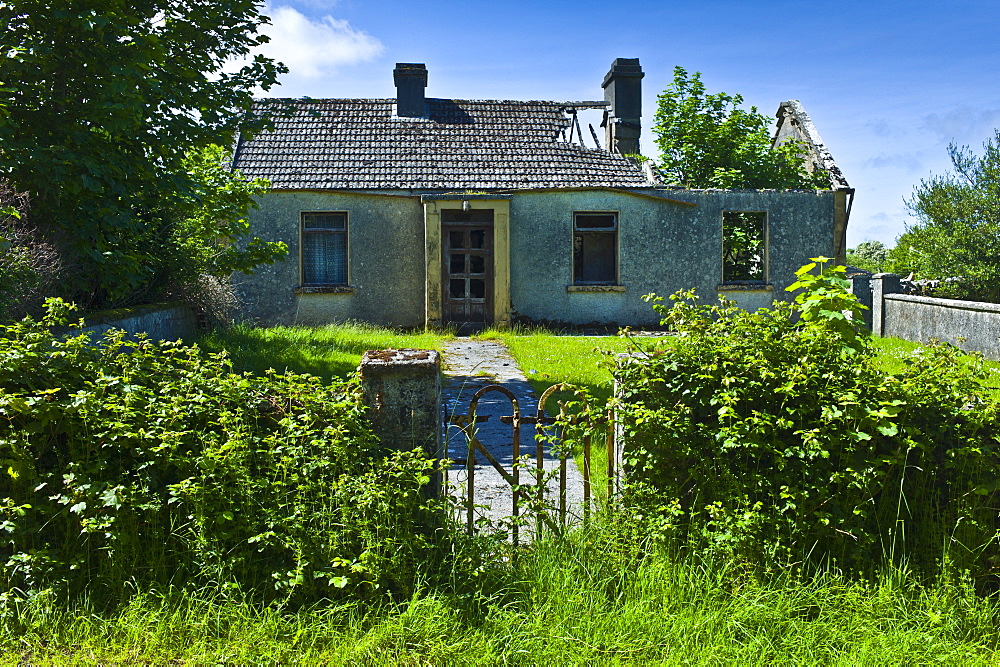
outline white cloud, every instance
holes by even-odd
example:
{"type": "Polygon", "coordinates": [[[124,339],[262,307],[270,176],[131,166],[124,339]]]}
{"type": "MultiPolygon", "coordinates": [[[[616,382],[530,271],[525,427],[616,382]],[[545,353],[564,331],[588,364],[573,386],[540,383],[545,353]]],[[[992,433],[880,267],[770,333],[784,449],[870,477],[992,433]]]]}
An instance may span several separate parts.
{"type": "Polygon", "coordinates": [[[967,107],[957,107],[947,113],[924,115],[922,128],[938,136],[942,142],[954,142],[960,144],[971,143],[976,144],[993,135],[993,129],[1000,125],[1000,109],[974,109],[967,107]]]}
{"type": "Polygon", "coordinates": [[[899,169],[909,173],[914,173],[923,170],[923,157],[921,153],[903,153],[889,154],[883,153],[867,159],[862,162],[864,166],[873,168],[879,170],[890,168],[899,169]]]}
{"type": "Polygon", "coordinates": [[[365,32],[352,27],[346,20],[338,20],[328,15],[314,21],[290,6],[267,6],[265,12],[271,17],[272,25],[262,26],[262,31],[269,36],[271,41],[260,48],[260,53],[284,63],[289,69],[289,76],[315,79],[324,76],[342,66],[370,60],[382,52],[383,46],[379,40],[365,32]]]}

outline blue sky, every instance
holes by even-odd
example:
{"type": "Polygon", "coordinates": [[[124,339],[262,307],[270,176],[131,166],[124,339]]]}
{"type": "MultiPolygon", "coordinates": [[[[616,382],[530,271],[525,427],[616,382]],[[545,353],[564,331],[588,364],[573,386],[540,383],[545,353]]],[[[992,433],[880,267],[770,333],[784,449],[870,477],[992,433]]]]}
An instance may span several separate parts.
{"type": "Polygon", "coordinates": [[[644,70],[643,153],[656,158],[651,129],[657,94],[670,83],[675,64],[700,73],[709,91],[738,93],[768,116],[786,99],[800,99],[857,194],[850,222],[849,246],[870,238],[891,245],[910,220],[903,202],[920,180],[949,169],[946,147],[950,141],[979,150],[1000,124],[1000,0],[883,1],[745,1],[719,0],[615,3],[586,0],[535,2],[324,0],[271,0],[267,8],[275,23],[267,29],[273,41],[264,52],[289,64],[291,71],[271,94],[292,97],[395,97],[391,73],[395,62],[426,62],[429,71],[428,96],[475,99],[601,100],[603,77],[615,57],[639,58],[644,70]]]}

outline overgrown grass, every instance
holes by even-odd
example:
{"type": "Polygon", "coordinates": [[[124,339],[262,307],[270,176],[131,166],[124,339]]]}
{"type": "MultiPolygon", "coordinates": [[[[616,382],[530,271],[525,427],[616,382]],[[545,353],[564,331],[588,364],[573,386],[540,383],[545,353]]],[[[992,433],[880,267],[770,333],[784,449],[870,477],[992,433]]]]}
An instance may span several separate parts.
{"type": "MultiPolygon", "coordinates": [[[[886,338],[874,337],[873,342],[879,354],[879,360],[882,368],[890,373],[900,370],[904,364],[904,358],[922,346],[918,343],[892,337],[886,338]]],[[[1000,362],[986,360],[984,365],[1000,378],[1000,362]]]]}
{"type": "Polygon", "coordinates": [[[510,330],[488,330],[478,337],[500,340],[508,347],[534,389],[539,395],[551,385],[564,382],[583,387],[596,398],[605,402],[613,390],[613,380],[609,368],[602,363],[608,360],[605,350],[620,354],[634,348],[627,339],[616,336],[584,336],[556,334],[544,329],[514,329],[510,330]]]}
{"type": "MultiPolygon", "coordinates": [[[[869,581],[824,571],[806,574],[791,566],[752,571],[730,561],[677,551],[649,539],[656,527],[630,510],[617,509],[561,540],[551,536],[522,549],[514,560],[506,542],[467,542],[452,532],[453,548],[439,545],[428,554],[423,587],[408,601],[324,602],[293,610],[228,600],[210,590],[162,595],[139,590],[119,609],[107,612],[102,600],[66,602],[41,592],[3,607],[0,614],[0,664],[451,664],[798,663],[887,664],[938,662],[948,664],[996,664],[1000,659],[1000,602],[977,594],[963,579],[946,573],[928,585],[895,568],[869,581]]],[[[364,349],[391,347],[440,347],[440,335],[398,334],[367,326],[311,328],[238,328],[205,336],[203,347],[229,349],[238,369],[260,372],[272,366],[338,378],[354,369],[364,349]]],[[[568,381],[586,386],[597,397],[606,397],[611,389],[610,373],[595,362],[603,358],[594,348],[627,351],[628,343],[620,338],[556,336],[539,332],[491,333],[506,342],[539,391],[555,382],[568,381]]]]}
{"type": "Polygon", "coordinates": [[[330,605],[292,612],[194,596],[161,597],[142,593],[113,615],[95,614],[84,605],[70,610],[40,600],[22,608],[16,619],[8,619],[0,639],[0,662],[7,664],[381,664],[688,664],[693,663],[780,664],[997,664],[999,643],[997,601],[977,596],[962,583],[945,579],[930,587],[917,586],[906,574],[895,570],[871,582],[853,581],[829,572],[805,576],[793,570],[781,570],[765,579],[750,575],[731,563],[675,556],[623,528],[626,521],[578,532],[566,540],[546,539],[524,552],[493,591],[475,590],[473,582],[459,582],[458,589],[429,589],[404,604],[330,605]]]}
{"type": "Polygon", "coordinates": [[[357,369],[361,356],[366,350],[396,348],[440,349],[442,342],[449,334],[426,332],[409,332],[361,323],[349,323],[314,327],[296,327],[280,326],[264,328],[241,324],[229,328],[214,330],[196,341],[203,348],[210,351],[228,350],[235,372],[250,371],[258,375],[271,368],[280,371],[288,370],[320,376],[325,379],[344,378],[357,369]]]}

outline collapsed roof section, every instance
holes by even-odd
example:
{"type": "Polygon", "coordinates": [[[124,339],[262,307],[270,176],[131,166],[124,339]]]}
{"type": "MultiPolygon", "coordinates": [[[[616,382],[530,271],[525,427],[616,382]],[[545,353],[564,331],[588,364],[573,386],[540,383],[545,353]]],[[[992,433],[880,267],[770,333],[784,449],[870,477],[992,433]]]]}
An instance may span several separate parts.
{"type": "Polygon", "coordinates": [[[815,126],[799,100],[790,100],[781,104],[776,112],[777,126],[772,143],[774,147],[789,141],[798,141],[805,145],[807,169],[811,172],[821,168],[830,176],[831,189],[838,190],[843,189],[850,190],[851,188],[829,150],[823,142],[815,126]]]}

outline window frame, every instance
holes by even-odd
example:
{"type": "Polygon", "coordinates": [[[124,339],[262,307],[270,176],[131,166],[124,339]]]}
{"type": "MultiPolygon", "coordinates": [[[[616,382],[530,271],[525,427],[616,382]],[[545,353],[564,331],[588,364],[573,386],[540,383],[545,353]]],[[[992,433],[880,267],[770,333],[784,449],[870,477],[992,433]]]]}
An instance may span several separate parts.
{"type": "Polygon", "coordinates": [[[721,277],[720,284],[728,286],[763,286],[769,284],[769,247],[770,243],[769,224],[769,214],[767,210],[723,210],[721,218],[721,246],[720,267],[721,277]],[[726,271],[726,214],[757,214],[762,216],[761,233],[761,279],[727,280],[726,271]]]}
{"type": "Polygon", "coordinates": [[[309,210],[299,212],[299,285],[304,288],[319,287],[337,287],[350,286],[350,237],[349,233],[350,225],[350,219],[349,212],[345,210],[309,210]],[[328,234],[343,235],[344,257],[344,282],[326,282],[312,283],[306,282],[304,256],[307,237],[328,234]],[[330,214],[342,215],[344,220],[344,230],[330,229],[306,229],[306,217],[310,215],[327,215],[330,214]]]}
{"type": "Polygon", "coordinates": [[[584,287],[615,286],[620,285],[620,212],[605,210],[594,211],[584,210],[580,210],[572,212],[571,237],[571,267],[572,281],[570,285],[584,287]],[[588,281],[581,279],[577,274],[577,257],[576,238],[578,234],[613,235],[613,242],[612,259],[614,263],[613,274],[610,280],[588,281]],[[608,228],[579,228],[577,220],[581,216],[602,216],[607,215],[613,217],[613,225],[608,228]]]}

